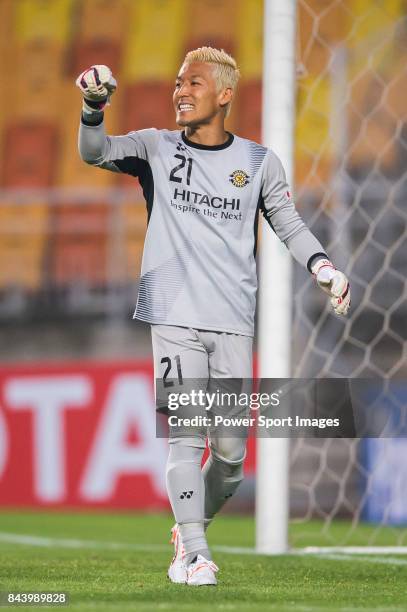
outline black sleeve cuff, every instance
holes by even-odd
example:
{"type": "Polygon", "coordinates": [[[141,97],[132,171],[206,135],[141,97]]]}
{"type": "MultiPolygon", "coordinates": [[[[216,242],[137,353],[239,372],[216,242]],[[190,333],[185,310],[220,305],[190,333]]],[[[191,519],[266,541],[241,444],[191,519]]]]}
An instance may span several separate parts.
{"type": "Polygon", "coordinates": [[[103,121],[104,117],[104,113],[102,112],[93,114],[92,120],[88,120],[90,119],[86,117],[86,114],[82,112],[81,117],[81,121],[84,125],[89,126],[96,126],[100,125],[103,121]]]}
{"type": "Polygon", "coordinates": [[[329,259],[329,258],[326,253],[322,252],[318,252],[318,253],[313,254],[309,259],[307,263],[307,268],[310,273],[312,273],[312,269],[311,268],[313,264],[316,260],[321,259],[329,259]]]}

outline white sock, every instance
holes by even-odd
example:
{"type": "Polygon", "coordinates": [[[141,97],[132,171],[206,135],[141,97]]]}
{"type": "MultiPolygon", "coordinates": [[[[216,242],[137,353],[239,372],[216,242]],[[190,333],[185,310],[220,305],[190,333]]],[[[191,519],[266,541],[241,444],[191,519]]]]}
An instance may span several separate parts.
{"type": "Polygon", "coordinates": [[[211,556],[206,539],[204,529],[203,522],[191,523],[179,524],[182,542],[184,546],[186,555],[185,560],[186,565],[190,564],[198,554],[200,554],[207,559],[211,560],[211,556]]]}

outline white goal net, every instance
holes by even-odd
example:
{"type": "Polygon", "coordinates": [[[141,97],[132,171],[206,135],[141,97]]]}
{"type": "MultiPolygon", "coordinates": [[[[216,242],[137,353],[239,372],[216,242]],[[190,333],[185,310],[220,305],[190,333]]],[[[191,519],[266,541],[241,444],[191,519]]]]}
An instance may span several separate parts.
{"type": "MultiPolygon", "coordinates": [[[[298,267],[294,267],[292,347],[294,377],[362,377],[395,381],[394,407],[407,406],[407,298],[406,282],[407,260],[407,108],[405,102],[407,83],[407,27],[406,4],[401,0],[299,0],[297,6],[297,72],[295,154],[296,201],[303,218],[325,246],[335,265],[350,277],[352,292],[352,308],[346,320],[335,316],[323,294],[315,290],[314,281],[298,267]]],[[[407,438],[374,440],[344,439],[297,439],[290,442],[290,546],[400,546],[407,545],[407,479],[407,438]]]]}

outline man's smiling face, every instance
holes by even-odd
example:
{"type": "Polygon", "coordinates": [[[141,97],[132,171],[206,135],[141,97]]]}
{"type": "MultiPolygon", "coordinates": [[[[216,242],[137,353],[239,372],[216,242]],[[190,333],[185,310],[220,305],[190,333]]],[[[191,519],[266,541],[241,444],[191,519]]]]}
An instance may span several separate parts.
{"type": "Polygon", "coordinates": [[[182,65],[177,78],[173,98],[174,107],[176,114],[176,121],[179,126],[183,127],[187,126],[196,127],[200,125],[208,124],[219,113],[224,113],[223,107],[229,100],[231,96],[231,90],[218,91],[214,73],[214,66],[209,63],[203,62],[194,62],[192,63],[185,63],[182,65]]]}

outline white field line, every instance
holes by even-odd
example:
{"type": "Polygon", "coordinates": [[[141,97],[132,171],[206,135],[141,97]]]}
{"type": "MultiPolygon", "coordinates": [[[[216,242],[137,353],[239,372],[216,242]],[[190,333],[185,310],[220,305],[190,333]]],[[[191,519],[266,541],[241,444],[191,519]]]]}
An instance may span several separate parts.
{"type": "MultiPolygon", "coordinates": [[[[297,604],[293,604],[291,608],[286,607],[283,609],[291,610],[294,612],[317,612],[319,611],[324,612],[328,609],[326,605],[322,604],[320,605],[316,604],[311,607],[297,604]]],[[[380,607],[377,607],[370,609],[375,612],[405,612],[406,610],[405,606],[401,607],[401,606],[388,606],[384,608],[380,607]]],[[[365,607],[343,607],[339,608],[335,608],[335,612],[366,612],[367,608],[365,607]]],[[[278,610],[278,608],[273,606],[270,610],[278,610]]]]}
{"type": "Polygon", "coordinates": [[[318,559],[329,560],[354,561],[381,564],[396,565],[407,566],[407,559],[403,559],[395,557],[385,556],[366,556],[350,554],[335,554],[323,553],[320,555],[316,555],[318,559]]]}
{"type": "MultiPolygon", "coordinates": [[[[28,546],[80,549],[121,550],[132,550],[140,552],[169,552],[171,549],[169,545],[149,544],[137,544],[106,541],[100,541],[65,538],[54,538],[4,532],[0,532],[0,542],[28,546]]],[[[407,566],[407,559],[387,556],[391,554],[407,554],[407,547],[320,547],[310,547],[302,549],[291,549],[290,554],[301,556],[310,555],[329,560],[356,561],[407,566]]],[[[261,555],[254,548],[246,547],[236,547],[217,545],[212,547],[214,551],[238,555],[261,555]]]]}
{"type": "Polygon", "coordinates": [[[42,547],[54,547],[80,549],[85,548],[108,550],[134,550],[142,552],[164,552],[169,550],[169,546],[149,544],[145,545],[131,544],[116,542],[87,540],[55,538],[0,532],[0,542],[7,543],[24,545],[42,547]]]}
{"type": "Polygon", "coordinates": [[[301,549],[295,549],[296,552],[301,552],[304,554],[337,553],[356,554],[407,554],[407,546],[345,546],[341,547],[335,546],[337,547],[305,547],[301,549]]]}

